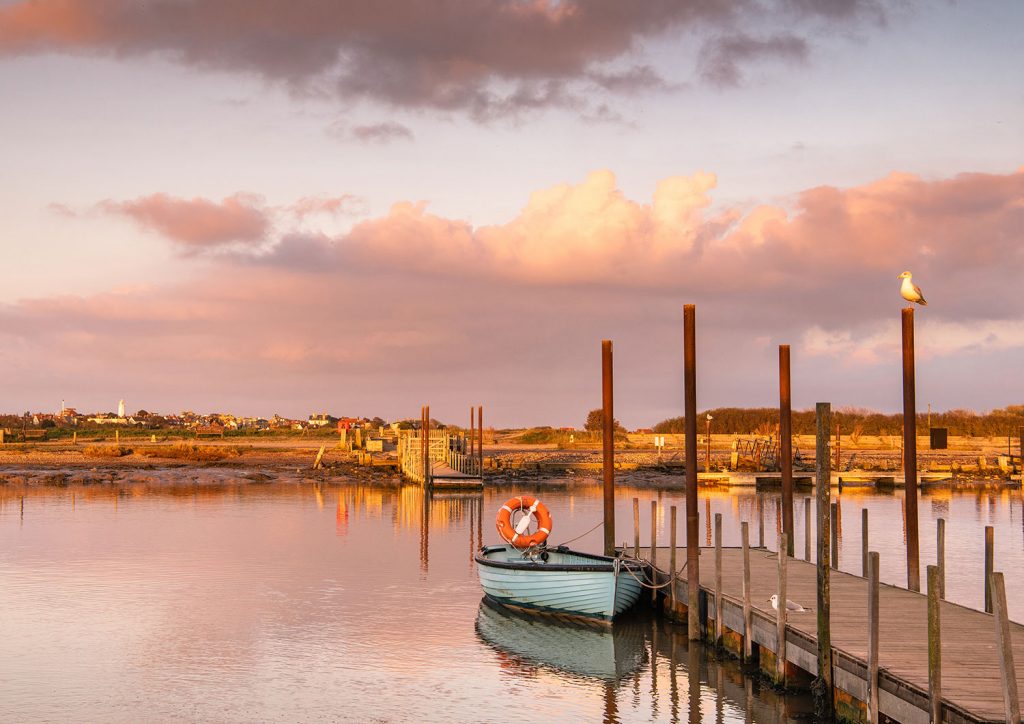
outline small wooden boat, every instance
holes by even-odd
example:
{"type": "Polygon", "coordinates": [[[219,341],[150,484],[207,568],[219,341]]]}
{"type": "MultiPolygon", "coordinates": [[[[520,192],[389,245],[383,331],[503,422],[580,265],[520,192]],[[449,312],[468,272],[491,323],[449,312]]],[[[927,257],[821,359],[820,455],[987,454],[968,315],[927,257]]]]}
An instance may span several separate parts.
{"type": "Polygon", "coordinates": [[[488,598],[502,605],[603,621],[609,621],[632,606],[639,598],[645,573],[643,565],[639,561],[578,552],[563,546],[547,549],[547,540],[553,526],[552,516],[539,500],[525,495],[511,498],[497,512],[496,529],[505,544],[482,547],[475,558],[482,587],[488,598]]]}
{"type": "Polygon", "coordinates": [[[650,629],[634,616],[624,617],[613,626],[592,622],[567,621],[560,617],[527,615],[483,599],[480,604],[476,625],[477,635],[500,655],[507,666],[520,663],[530,666],[540,666],[577,676],[605,681],[617,681],[631,674],[648,661],[644,631],[650,629]]]}
{"type": "Polygon", "coordinates": [[[482,547],[475,558],[482,587],[488,598],[503,605],[607,621],[630,608],[639,599],[645,574],[641,562],[580,552],[564,547],[521,550],[509,544],[482,547]]]}

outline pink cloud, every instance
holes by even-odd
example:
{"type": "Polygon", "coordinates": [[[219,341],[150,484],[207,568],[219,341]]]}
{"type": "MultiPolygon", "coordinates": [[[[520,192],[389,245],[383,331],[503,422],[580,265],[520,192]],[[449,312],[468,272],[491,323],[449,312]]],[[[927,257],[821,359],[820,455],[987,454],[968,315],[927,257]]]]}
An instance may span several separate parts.
{"type": "Polygon", "coordinates": [[[484,399],[503,423],[578,423],[597,400],[598,341],[616,339],[620,402],[627,425],[646,424],[678,413],[679,306],[693,300],[699,308],[702,404],[771,404],[778,342],[792,342],[798,405],[822,399],[895,409],[899,404],[897,273],[911,268],[932,304],[917,315],[922,395],[936,360],[958,383],[927,393],[936,406],[1000,406],[1024,359],[1018,272],[1024,265],[1024,169],[1010,174],[968,174],[933,181],[900,173],[851,189],[821,187],[798,194],[788,205],[717,209],[712,198],[716,177],[704,173],[663,179],[646,202],[629,199],[606,170],[578,182],[536,191],[508,223],[483,226],[430,213],[424,203],[405,202],[341,235],[287,233],[275,242],[209,257],[206,271],[181,284],[144,286],[84,298],[48,297],[0,307],[8,365],[23,371],[24,391],[125,389],[147,406],[233,407],[265,412],[283,399],[301,412],[327,407],[386,415],[412,414],[425,401],[458,417],[469,398],[484,399]]]}
{"type": "Polygon", "coordinates": [[[270,229],[269,214],[260,197],[247,194],[236,194],[217,202],[199,198],[180,199],[160,193],[123,202],[103,201],[98,207],[106,213],[122,215],[132,219],[142,227],[160,234],[191,253],[232,244],[258,245],[265,240],[270,229]]]}
{"type": "Polygon", "coordinates": [[[325,3],[318,0],[154,0],[15,0],[0,8],[0,53],[9,55],[54,52],[131,56],[158,54],[195,68],[255,73],[306,91],[330,92],[347,99],[367,98],[395,106],[466,111],[480,118],[497,118],[503,113],[554,105],[582,107],[594,90],[626,95],[644,89],[662,90],[678,84],[664,81],[642,58],[645,43],[672,32],[687,31],[699,36],[710,31],[713,37],[699,55],[713,57],[713,72],[701,71],[718,81],[736,79],[741,65],[771,57],[803,57],[806,43],[797,33],[813,34],[820,24],[856,26],[885,13],[879,2],[863,0],[838,4],[771,0],[764,3],[652,1],[628,4],[617,0],[579,0],[512,2],[489,0],[453,0],[441,3],[424,0],[387,0],[369,3],[325,3]],[[752,39],[778,25],[787,31],[761,40],[752,39]]]}

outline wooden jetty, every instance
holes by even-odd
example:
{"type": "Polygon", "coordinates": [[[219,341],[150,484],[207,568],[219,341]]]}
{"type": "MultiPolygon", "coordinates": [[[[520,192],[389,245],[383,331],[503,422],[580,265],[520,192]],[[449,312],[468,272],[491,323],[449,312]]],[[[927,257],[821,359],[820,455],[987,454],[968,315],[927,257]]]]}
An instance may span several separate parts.
{"type": "MultiPolygon", "coordinates": [[[[1005,722],[1000,650],[993,616],[945,601],[940,601],[942,722],[1005,722]]],[[[929,723],[929,675],[928,596],[890,585],[880,585],[878,600],[879,651],[878,712],[899,722],[929,723]]],[[[752,656],[769,676],[784,684],[818,676],[817,615],[813,612],[788,614],[784,635],[787,669],[781,682],[776,671],[778,644],[776,613],[766,600],[778,590],[778,554],[759,547],[749,550],[752,656]]],[[[837,717],[849,721],[867,721],[869,583],[866,578],[831,569],[831,635],[834,695],[837,717]]],[[[741,548],[721,549],[721,634],[715,635],[715,622],[717,618],[715,548],[703,548],[701,554],[699,604],[703,638],[710,643],[717,641],[741,659],[744,651],[743,562],[741,548]]],[[[790,557],[787,561],[786,598],[814,610],[817,593],[817,565],[790,557]]],[[[662,590],[662,606],[674,619],[687,620],[688,582],[677,576],[673,585],[662,590]]],[[[659,547],[652,558],[650,546],[639,550],[640,558],[664,563],[675,557],[685,561],[687,550],[659,547]]],[[[1014,660],[1024,662],[1024,625],[1008,623],[1014,660]]],[[[669,583],[670,573],[663,563],[654,570],[658,583],[669,583]]],[[[1019,690],[1024,691],[1024,668],[1016,677],[1019,690]]]]}
{"type": "Polygon", "coordinates": [[[398,440],[399,469],[404,477],[431,490],[440,489],[481,490],[483,486],[483,407],[478,407],[475,421],[472,407],[470,411],[471,430],[469,434],[442,429],[430,429],[429,406],[422,409],[420,430],[401,430],[398,440]]]}

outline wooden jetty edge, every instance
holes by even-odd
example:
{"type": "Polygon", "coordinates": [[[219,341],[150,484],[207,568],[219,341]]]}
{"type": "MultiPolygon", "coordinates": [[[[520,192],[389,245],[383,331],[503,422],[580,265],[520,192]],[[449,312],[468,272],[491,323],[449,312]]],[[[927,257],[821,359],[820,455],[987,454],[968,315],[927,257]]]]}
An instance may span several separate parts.
{"type": "MultiPolygon", "coordinates": [[[[1006,722],[1001,667],[1002,656],[993,615],[940,600],[942,722],[1006,722]]],[[[927,724],[930,720],[929,681],[928,596],[884,583],[878,593],[879,652],[878,713],[902,722],[927,724]]],[[[776,657],[778,641],[776,614],[767,599],[778,591],[778,553],[755,547],[750,552],[751,655],[764,673],[783,686],[818,676],[817,621],[815,611],[788,614],[785,628],[784,647],[787,665],[783,680],[779,680],[776,657]]],[[[866,578],[831,569],[831,633],[834,697],[837,718],[847,721],[867,721],[869,584],[866,578]]],[[[699,606],[703,640],[713,645],[716,640],[731,653],[742,659],[744,650],[743,563],[741,548],[721,548],[721,634],[713,631],[719,614],[715,595],[716,577],[713,549],[699,549],[707,564],[700,567],[699,606]]],[[[786,598],[812,609],[816,606],[817,565],[790,557],[787,561],[786,598]]],[[[661,606],[674,620],[687,621],[687,579],[675,576],[675,591],[664,590],[661,606]]],[[[1008,627],[1014,661],[1024,661],[1024,626],[1010,621],[1008,627]]],[[[668,562],[672,549],[660,546],[653,555],[648,546],[639,550],[640,559],[668,562]]],[[[664,567],[654,569],[658,583],[668,582],[671,573],[664,567]]],[[[1024,690],[1024,675],[1016,674],[1017,689],[1024,690]]],[[[685,549],[675,555],[686,560],[685,549]]]]}

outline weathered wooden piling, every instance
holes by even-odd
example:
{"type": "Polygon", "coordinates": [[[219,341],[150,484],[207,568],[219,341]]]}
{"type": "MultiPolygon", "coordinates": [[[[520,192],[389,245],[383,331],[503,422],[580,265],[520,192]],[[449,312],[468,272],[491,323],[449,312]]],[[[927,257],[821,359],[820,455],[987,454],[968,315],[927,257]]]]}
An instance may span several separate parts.
{"type": "Polygon", "coordinates": [[[831,537],[830,541],[831,563],[832,568],[838,570],[839,566],[838,526],[838,504],[833,501],[830,505],[830,529],[831,537]]]}
{"type": "Polygon", "coordinates": [[[880,561],[878,552],[870,552],[868,556],[868,568],[866,576],[868,580],[868,612],[867,699],[868,721],[872,724],[878,724],[879,720],[878,683],[879,659],[879,569],[880,561]]]}
{"type": "Polygon", "coordinates": [[[781,484],[782,488],[782,527],[787,536],[789,546],[787,551],[788,555],[793,556],[795,543],[794,532],[793,499],[792,454],[791,376],[790,371],[790,345],[779,345],[780,424],[779,428],[781,484]]]}
{"type": "Polygon", "coordinates": [[[468,453],[471,458],[475,457],[476,438],[475,421],[475,411],[473,406],[471,404],[469,412],[469,419],[470,423],[469,434],[469,448],[468,453]]]}
{"type": "Polygon", "coordinates": [[[673,504],[670,508],[670,573],[671,611],[673,616],[675,615],[676,605],[676,582],[677,560],[677,508],[673,504]]]}
{"type": "Polygon", "coordinates": [[[603,411],[603,490],[604,516],[604,555],[615,556],[615,532],[614,453],[613,379],[612,341],[602,340],[602,389],[603,411]]]}
{"type": "Polygon", "coordinates": [[[868,512],[868,508],[862,508],[862,533],[861,537],[862,557],[862,577],[868,577],[869,555],[869,533],[868,512]]]}
{"type": "Polygon", "coordinates": [[[815,686],[816,713],[819,719],[832,720],[834,711],[830,605],[830,542],[829,538],[830,524],[830,457],[828,448],[831,413],[830,402],[816,404],[816,469],[817,521],[817,618],[818,676],[815,686]]]}
{"type": "Polygon", "coordinates": [[[483,477],[483,451],[484,439],[483,416],[483,405],[477,407],[478,413],[478,418],[477,425],[479,438],[478,451],[478,462],[481,478],[483,477]]]}
{"type": "Polygon", "coordinates": [[[779,537],[778,572],[776,618],[777,644],[776,652],[776,672],[778,679],[778,683],[784,686],[786,682],[786,648],[787,580],[786,565],[789,557],[786,553],[788,545],[784,531],[779,537]]]}
{"type": "Polygon", "coordinates": [[[699,563],[697,477],[696,400],[695,308],[692,303],[684,306],[684,392],[685,442],[687,546],[688,632],[688,640],[694,641],[700,638],[699,602],[699,563]]]}
{"type": "Polygon", "coordinates": [[[722,587],[722,516],[719,512],[714,515],[715,547],[715,645],[720,646],[723,640],[723,633],[722,628],[723,624],[722,587]]]}
{"type": "Polygon", "coordinates": [[[804,557],[807,562],[811,562],[811,501],[809,497],[804,499],[804,516],[805,538],[805,553],[804,557]]]}
{"type": "Polygon", "coordinates": [[[907,567],[908,589],[915,591],[920,591],[918,519],[917,459],[914,341],[914,309],[909,307],[902,310],[902,344],[903,374],[904,432],[903,436],[907,541],[907,567]]]}
{"type": "MultiPolygon", "coordinates": [[[[652,567],[656,567],[657,563],[657,510],[658,504],[656,500],[651,500],[651,549],[650,562],[652,567]]],[[[658,588],[651,588],[651,603],[656,605],[658,588]]]]}
{"type": "Polygon", "coordinates": [[[749,541],[749,524],[744,521],[741,525],[741,542],[743,567],[742,590],[742,605],[744,632],[744,646],[743,657],[745,661],[750,661],[752,657],[752,630],[751,579],[749,541]]]}
{"type": "Polygon", "coordinates": [[[765,548],[764,537],[764,522],[763,499],[762,495],[757,495],[757,500],[758,530],[758,544],[760,548],[765,548]]]}
{"type": "Polygon", "coordinates": [[[640,521],[639,502],[639,498],[635,497],[633,499],[633,512],[634,534],[634,558],[639,558],[640,540],[640,532],[639,525],[640,521]]]}
{"type": "Polygon", "coordinates": [[[941,722],[941,704],[942,700],[941,685],[941,631],[939,585],[938,570],[936,566],[927,566],[928,624],[928,668],[930,716],[932,722],[941,722]]]}
{"type": "Polygon", "coordinates": [[[994,530],[993,526],[986,526],[984,532],[984,609],[986,613],[992,613],[992,601],[990,581],[994,568],[994,530]]]}
{"type": "Polygon", "coordinates": [[[937,519],[936,538],[937,562],[936,564],[939,571],[939,590],[940,598],[945,599],[945,524],[946,522],[944,518],[937,519]]]}
{"type": "Polygon", "coordinates": [[[1012,724],[1021,724],[1021,715],[1019,697],[1010,633],[1004,577],[1002,572],[993,572],[990,578],[990,585],[997,642],[997,654],[1000,659],[1000,665],[1006,721],[1012,724]]]}

